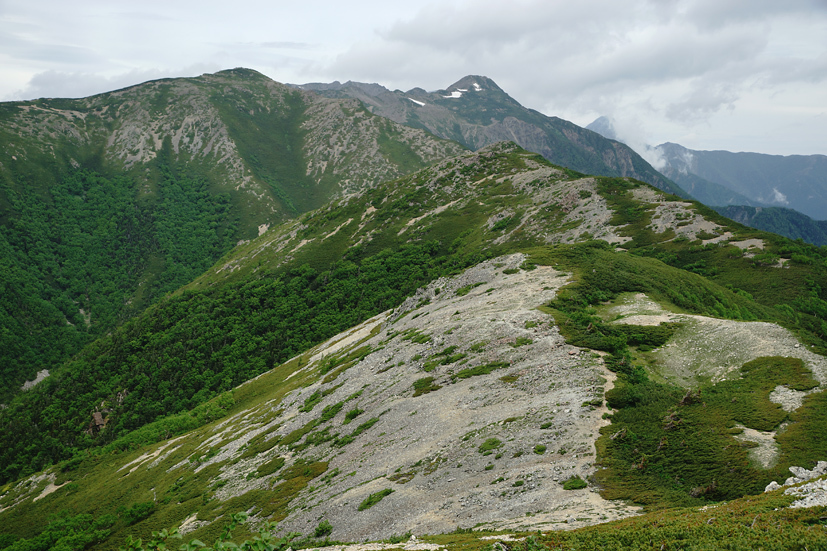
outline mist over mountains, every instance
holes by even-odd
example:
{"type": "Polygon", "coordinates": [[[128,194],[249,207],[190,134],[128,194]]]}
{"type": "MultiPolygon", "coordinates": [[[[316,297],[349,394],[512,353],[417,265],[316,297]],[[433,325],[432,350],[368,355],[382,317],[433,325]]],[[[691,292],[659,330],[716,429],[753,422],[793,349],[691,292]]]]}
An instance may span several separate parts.
{"type": "MultiPolygon", "coordinates": [[[[725,206],[732,205],[777,207],[796,210],[817,221],[827,220],[827,158],[823,155],[792,155],[786,156],[741,152],[692,150],[678,144],[666,142],[657,146],[642,145],[656,160],[655,164],[660,171],[699,201],[711,206],[725,206]]],[[[623,141],[623,137],[618,135],[609,117],[600,117],[586,127],[610,139],[623,141]]]]}

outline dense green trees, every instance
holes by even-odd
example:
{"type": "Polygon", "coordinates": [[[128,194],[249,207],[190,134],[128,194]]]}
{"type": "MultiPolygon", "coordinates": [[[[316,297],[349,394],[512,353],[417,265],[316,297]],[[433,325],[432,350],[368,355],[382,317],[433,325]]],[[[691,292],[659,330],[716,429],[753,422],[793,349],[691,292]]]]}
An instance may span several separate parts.
{"type": "Polygon", "coordinates": [[[156,193],[148,195],[141,191],[134,180],[125,176],[109,177],[79,168],[43,193],[15,191],[6,184],[0,194],[9,204],[0,232],[0,399],[6,399],[39,369],[53,369],[96,336],[111,330],[163,294],[175,290],[204,271],[235,243],[236,221],[229,215],[230,199],[227,194],[211,194],[206,180],[180,175],[163,163],[156,193]]]}
{"type": "Polygon", "coordinates": [[[114,333],[99,339],[33,390],[18,396],[0,415],[0,438],[7,446],[0,452],[1,480],[11,480],[69,456],[77,450],[113,440],[163,416],[185,411],[279,364],[315,344],[399,303],[423,284],[448,271],[479,261],[482,257],[440,256],[437,243],[431,242],[382,251],[368,258],[338,261],[323,273],[302,265],[283,274],[228,285],[201,292],[188,292],[168,297],[114,333]],[[107,427],[96,439],[84,433],[94,409],[103,403],[113,410],[107,427]]]}

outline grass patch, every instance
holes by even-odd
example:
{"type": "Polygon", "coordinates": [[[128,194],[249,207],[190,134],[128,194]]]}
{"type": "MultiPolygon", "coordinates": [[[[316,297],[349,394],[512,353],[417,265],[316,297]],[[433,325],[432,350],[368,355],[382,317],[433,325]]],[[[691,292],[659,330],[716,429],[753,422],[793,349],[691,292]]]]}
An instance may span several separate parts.
{"type": "Polygon", "coordinates": [[[573,490],[582,489],[587,487],[587,482],[578,476],[573,476],[566,480],[563,484],[563,490],[573,490]]]}
{"type": "Polygon", "coordinates": [[[614,410],[611,427],[604,427],[597,442],[598,452],[606,468],[595,474],[604,489],[603,496],[611,499],[621,496],[646,504],[690,505],[708,500],[719,501],[761,492],[770,480],[784,478],[793,458],[809,468],[822,456],[825,446],[815,442],[815,431],[825,426],[812,418],[806,420],[790,416],[779,405],[769,401],[769,394],[780,383],[801,390],[813,388],[817,384],[799,359],[766,356],[749,362],[741,368],[741,377],[703,386],[696,392],[648,381],[632,384],[622,382],[606,394],[607,402],[614,410]],[[736,423],[758,430],[767,431],[775,429],[789,417],[794,422],[778,437],[782,450],[781,459],[773,469],[763,470],[749,463],[746,449],[734,438],[731,430],[736,423]],[[804,445],[812,444],[814,449],[806,450],[792,442],[786,434],[789,430],[804,445]]]}
{"type": "Polygon", "coordinates": [[[419,379],[413,383],[414,394],[413,396],[415,397],[432,392],[438,390],[443,387],[439,385],[434,384],[434,377],[425,377],[419,379]]]}
{"type": "Polygon", "coordinates": [[[490,374],[492,372],[497,369],[508,367],[510,364],[506,362],[492,362],[487,364],[481,365],[471,368],[464,369],[452,375],[452,380],[460,379],[464,379],[480,375],[490,374]]]}
{"type": "Polygon", "coordinates": [[[389,488],[378,492],[370,494],[358,507],[358,511],[363,511],[368,509],[372,507],[378,503],[383,499],[395,491],[389,488]]]}
{"type": "Polygon", "coordinates": [[[285,463],[285,459],[282,457],[277,457],[261,465],[257,468],[257,472],[258,476],[266,476],[274,473],[281,469],[285,463]]]}
{"type": "Polygon", "coordinates": [[[455,295],[460,297],[466,295],[473,289],[484,284],[484,282],[479,282],[467,285],[460,288],[455,291],[455,295]]]}
{"type": "Polygon", "coordinates": [[[486,455],[490,455],[494,450],[498,449],[504,445],[499,439],[495,438],[489,438],[478,447],[479,453],[486,455]]]}
{"type": "Polygon", "coordinates": [[[348,424],[358,416],[365,412],[363,410],[358,408],[354,408],[347,412],[344,419],[342,423],[343,425],[348,424]]]}

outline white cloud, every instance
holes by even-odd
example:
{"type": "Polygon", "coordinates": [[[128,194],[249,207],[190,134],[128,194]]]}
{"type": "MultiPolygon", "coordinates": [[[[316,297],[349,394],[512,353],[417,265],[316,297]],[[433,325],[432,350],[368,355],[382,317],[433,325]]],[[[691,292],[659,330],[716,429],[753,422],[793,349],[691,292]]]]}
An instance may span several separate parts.
{"type": "Polygon", "coordinates": [[[827,4],[822,0],[601,0],[517,0],[507,3],[496,0],[414,1],[403,3],[356,0],[346,3],[324,0],[286,5],[262,0],[238,0],[231,5],[215,0],[144,1],[127,11],[121,3],[99,0],[70,3],[47,0],[13,3],[0,1],[0,98],[91,94],[135,82],[136,78],[196,74],[180,68],[202,67],[220,69],[242,66],[254,68],[282,82],[349,80],[378,82],[392,89],[442,89],[467,74],[486,74],[523,105],[585,125],[601,114],[644,121],[650,143],[673,141],[698,149],[750,149],[773,153],[827,153],[824,118],[827,108],[827,4]]]}
{"type": "Polygon", "coordinates": [[[47,71],[34,75],[25,88],[16,92],[15,96],[19,98],[30,99],[45,97],[55,97],[78,98],[127,87],[151,80],[174,77],[187,76],[195,76],[208,72],[219,71],[220,67],[203,65],[174,70],[151,69],[147,70],[135,70],[109,77],[91,73],[76,72],[72,73],[55,71],[47,71]]]}
{"type": "Polygon", "coordinates": [[[781,193],[778,189],[774,187],[773,190],[773,197],[772,201],[776,203],[783,204],[789,204],[789,203],[785,194],[781,193]]]}

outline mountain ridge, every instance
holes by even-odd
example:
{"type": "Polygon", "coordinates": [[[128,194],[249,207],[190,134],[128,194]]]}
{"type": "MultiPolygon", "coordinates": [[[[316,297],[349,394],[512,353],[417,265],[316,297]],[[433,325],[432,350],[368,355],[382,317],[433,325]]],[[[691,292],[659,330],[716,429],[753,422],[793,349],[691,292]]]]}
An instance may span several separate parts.
{"type": "Polygon", "coordinates": [[[0,151],[0,247],[13,284],[2,289],[0,318],[8,331],[0,335],[1,401],[20,388],[21,384],[75,352],[93,336],[107,332],[162,296],[194,278],[240,241],[252,239],[274,224],[325,204],[332,196],[353,193],[463,151],[461,146],[369,114],[355,99],[337,100],[290,88],[251,70],[235,69],[193,78],[159,80],[77,100],[58,99],[0,103],[0,136],[6,143],[0,151]],[[54,341],[53,354],[37,343],[54,341]]]}
{"type": "Polygon", "coordinates": [[[306,88],[331,97],[352,97],[360,100],[373,112],[402,124],[425,129],[440,137],[455,140],[473,150],[498,141],[514,141],[526,149],[540,154],[552,162],[580,172],[599,175],[631,177],[645,181],[671,193],[684,193],[681,189],[662,175],[636,153],[622,143],[607,140],[601,136],[557,117],[549,117],[519,104],[488,77],[468,74],[443,90],[428,92],[416,87],[407,92],[388,90],[380,85],[349,82],[335,86],[322,84],[294,85],[298,88],[306,88]]]}

